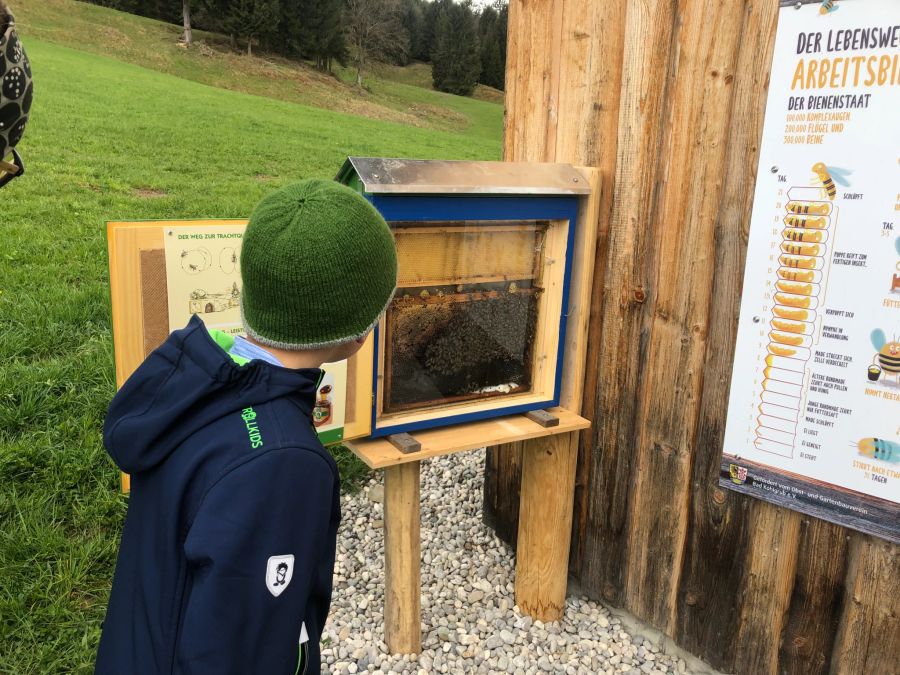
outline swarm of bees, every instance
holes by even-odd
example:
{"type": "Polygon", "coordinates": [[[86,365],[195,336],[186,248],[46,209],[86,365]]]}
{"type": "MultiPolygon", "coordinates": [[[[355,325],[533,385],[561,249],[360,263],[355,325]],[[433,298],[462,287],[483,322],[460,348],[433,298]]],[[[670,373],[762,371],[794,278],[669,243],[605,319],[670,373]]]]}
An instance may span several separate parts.
{"type": "Polygon", "coordinates": [[[418,289],[411,294],[400,293],[387,317],[390,327],[392,381],[390,399],[397,405],[418,402],[425,396],[426,387],[415,385],[416,381],[429,380],[427,400],[434,400],[435,390],[445,397],[466,396],[500,383],[530,384],[531,347],[536,329],[538,294],[523,291],[514,283],[503,286],[471,288],[469,299],[439,302],[433,300],[463,290],[457,287],[418,289]]]}

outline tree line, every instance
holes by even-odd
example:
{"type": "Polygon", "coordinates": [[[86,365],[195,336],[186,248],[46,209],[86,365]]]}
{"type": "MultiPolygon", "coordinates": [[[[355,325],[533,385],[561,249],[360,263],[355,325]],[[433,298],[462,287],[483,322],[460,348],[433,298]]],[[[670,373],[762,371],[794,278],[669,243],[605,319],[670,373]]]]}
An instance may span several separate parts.
{"type": "Polygon", "coordinates": [[[494,4],[478,9],[474,8],[470,1],[430,0],[88,0],[115,9],[183,25],[183,40],[189,46],[193,43],[192,27],[222,33],[251,53],[254,46],[288,57],[311,60],[318,68],[331,72],[335,63],[355,68],[358,85],[363,85],[363,75],[376,63],[406,65],[416,60],[432,63],[433,82],[435,89],[469,96],[478,82],[503,90],[505,69],[508,7],[505,0],[495,0],[494,4]]]}

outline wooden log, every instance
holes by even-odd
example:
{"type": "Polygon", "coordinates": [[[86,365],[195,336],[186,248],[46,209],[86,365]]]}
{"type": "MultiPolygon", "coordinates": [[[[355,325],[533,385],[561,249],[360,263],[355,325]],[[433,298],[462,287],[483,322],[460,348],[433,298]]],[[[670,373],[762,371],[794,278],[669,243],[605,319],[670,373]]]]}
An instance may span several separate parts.
{"type": "Polygon", "coordinates": [[[420,462],[411,462],[384,468],[384,482],[385,596],[384,617],[385,640],[390,653],[421,653],[420,600],[420,462]]]}
{"type": "Polygon", "coordinates": [[[656,283],[648,295],[649,317],[647,354],[637,367],[643,376],[635,390],[640,398],[633,430],[636,469],[625,548],[628,552],[625,606],[640,618],[670,634],[674,631],[677,593],[689,516],[691,463],[701,397],[709,320],[709,299],[713,291],[714,236],[727,148],[725,143],[732,120],[732,85],[743,16],[743,0],[725,0],[717,3],[687,2],[678,14],[670,53],[677,56],[668,71],[667,101],[659,175],[666,178],[660,185],[650,227],[656,249],[656,283]]]}
{"type": "Polygon", "coordinates": [[[753,500],[717,486],[726,418],[723,402],[728,400],[749,224],[765,107],[768,74],[772,56],[778,5],[760,0],[754,0],[747,5],[734,76],[734,100],[740,102],[740,110],[735,109],[729,133],[728,148],[722,178],[724,182],[715,234],[715,254],[712,269],[714,291],[710,297],[709,335],[703,368],[704,378],[691,474],[690,526],[682,564],[674,638],[682,647],[701,655],[717,669],[732,673],[739,621],[740,598],[736,590],[741,588],[746,571],[744,562],[749,553],[749,512],[753,500]]]}
{"type": "Polygon", "coordinates": [[[407,433],[390,434],[387,438],[389,443],[398,449],[402,453],[407,454],[420,451],[421,449],[421,443],[409,434],[407,433]]]}
{"type": "Polygon", "coordinates": [[[900,548],[886,541],[858,533],[851,533],[850,538],[850,559],[843,600],[843,612],[830,666],[830,672],[835,674],[876,673],[889,673],[893,675],[899,672],[898,659],[900,652],[900,570],[900,548]]]}
{"type": "Polygon", "coordinates": [[[515,598],[523,613],[542,621],[555,621],[562,618],[565,606],[575,464],[577,456],[578,432],[531,440],[525,444],[523,455],[520,512],[516,567],[515,598]]]}
{"type": "Polygon", "coordinates": [[[778,661],[778,673],[802,675],[827,674],[843,601],[844,581],[847,571],[848,538],[846,530],[834,524],[814,518],[802,517],[799,537],[796,573],[781,642],[778,661]]]}
{"type": "Polygon", "coordinates": [[[666,96],[665,78],[658,76],[668,71],[673,56],[670,52],[676,5],[660,0],[626,4],[622,68],[622,87],[619,100],[619,138],[602,303],[603,333],[598,353],[598,388],[595,401],[587,521],[583,544],[582,584],[587,592],[619,606],[624,602],[629,505],[636,446],[640,383],[646,371],[648,313],[644,304],[655,283],[656,236],[652,217],[666,96]]]}

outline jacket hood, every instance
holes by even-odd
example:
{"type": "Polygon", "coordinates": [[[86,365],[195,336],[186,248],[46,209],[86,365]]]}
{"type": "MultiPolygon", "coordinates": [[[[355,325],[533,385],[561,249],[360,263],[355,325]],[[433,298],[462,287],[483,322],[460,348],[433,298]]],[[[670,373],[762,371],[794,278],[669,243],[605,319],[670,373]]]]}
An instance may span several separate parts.
{"type": "Polygon", "coordinates": [[[133,474],[148,470],[162,462],[187,438],[199,429],[227,414],[283,397],[289,397],[299,405],[307,417],[311,415],[317,386],[323,372],[319,369],[288,369],[257,360],[239,366],[214,340],[202,322],[195,314],[185,328],[176,331],[138,367],[112,400],[104,425],[104,444],[111,457],[124,472],[133,474]]]}

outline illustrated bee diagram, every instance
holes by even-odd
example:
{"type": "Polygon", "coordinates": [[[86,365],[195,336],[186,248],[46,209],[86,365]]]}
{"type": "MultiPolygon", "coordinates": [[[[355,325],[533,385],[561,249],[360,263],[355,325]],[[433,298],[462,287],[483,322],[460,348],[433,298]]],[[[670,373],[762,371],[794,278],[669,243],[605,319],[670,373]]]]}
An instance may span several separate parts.
{"type": "Polygon", "coordinates": [[[212,263],[212,256],[208,249],[201,247],[190,250],[183,250],[180,255],[182,270],[188,274],[194,275],[202,272],[209,268],[212,263]]]}
{"type": "Polygon", "coordinates": [[[877,351],[868,370],[868,377],[870,381],[877,382],[883,377],[883,383],[887,384],[889,379],[893,379],[895,386],[900,386],[900,342],[895,335],[892,341],[888,341],[885,332],[880,329],[874,329],[870,336],[871,342],[877,351]]]}
{"type": "MultiPolygon", "coordinates": [[[[801,186],[789,190],[778,251],[767,336],[768,340],[757,421],[755,447],[760,450],[788,457],[792,456],[803,402],[803,391],[806,366],[811,357],[819,300],[836,211],[832,203],[819,196],[818,186],[801,186]]],[[[836,194],[833,182],[827,178],[831,188],[830,199],[836,194]]],[[[825,180],[817,177],[816,182],[825,185],[825,180]]],[[[826,166],[817,164],[824,172],[826,166]]]]}
{"type": "Polygon", "coordinates": [[[855,445],[859,455],[890,463],[900,463],[900,443],[872,437],[860,439],[855,445]]]}
{"type": "Polygon", "coordinates": [[[845,187],[849,187],[850,184],[846,177],[852,173],[851,171],[837,167],[826,166],[824,163],[819,162],[812,166],[812,170],[815,175],[814,179],[820,182],[824,191],[828,198],[833,201],[836,195],[836,189],[835,182],[845,187]]]}
{"type": "Polygon", "coordinates": [[[236,250],[231,247],[226,247],[221,250],[219,256],[219,268],[226,274],[232,274],[239,269],[239,256],[236,250]]]}
{"type": "Polygon", "coordinates": [[[197,289],[191,292],[189,302],[189,312],[192,314],[208,314],[226,311],[233,308],[239,307],[241,293],[236,282],[230,289],[219,293],[208,293],[202,289],[197,289]]]}
{"type": "Polygon", "coordinates": [[[822,0],[819,11],[820,15],[826,15],[833,12],[838,10],[840,8],[835,4],[835,0],[822,0]]]}

